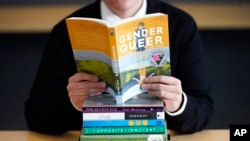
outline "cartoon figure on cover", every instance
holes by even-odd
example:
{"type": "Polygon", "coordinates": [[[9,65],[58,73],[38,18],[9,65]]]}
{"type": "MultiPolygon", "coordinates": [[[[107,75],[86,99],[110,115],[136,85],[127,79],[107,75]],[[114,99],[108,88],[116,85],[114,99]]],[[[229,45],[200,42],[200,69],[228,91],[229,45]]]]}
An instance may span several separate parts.
{"type": "MultiPolygon", "coordinates": [[[[138,23],[138,27],[135,31],[136,47],[136,55],[138,62],[138,66],[139,76],[135,76],[131,79],[136,81],[140,84],[142,84],[143,81],[146,77],[146,60],[147,62],[146,53],[146,43],[147,29],[146,31],[144,22],[140,22],[138,23]],[[138,77],[140,78],[137,78],[138,77]]],[[[154,73],[152,73],[148,76],[150,76],[154,75],[154,73]]]]}

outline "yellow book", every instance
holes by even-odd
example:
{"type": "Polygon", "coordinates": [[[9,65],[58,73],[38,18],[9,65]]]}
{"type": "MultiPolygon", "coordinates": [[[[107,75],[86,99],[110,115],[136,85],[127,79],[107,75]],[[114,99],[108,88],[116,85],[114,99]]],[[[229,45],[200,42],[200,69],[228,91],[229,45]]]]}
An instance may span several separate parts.
{"type": "Polygon", "coordinates": [[[66,19],[67,27],[76,63],[77,69],[80,72],[84,72],[97,75],[101,81],[105,81],[108,85],[106,92],[109,93],[115,97],[117,103],[123,103],[129,99],[139,94],[144,94],[148,91],[141,89],[140,86],[144,78],[154,75],[170,75],[169,33],[168,22],[168,15],[160,13],[156,13],[138,17],[134,17],[126,19],[115,25],[111,25],[100,19],[77,17],[71,17],[66,19]]]}

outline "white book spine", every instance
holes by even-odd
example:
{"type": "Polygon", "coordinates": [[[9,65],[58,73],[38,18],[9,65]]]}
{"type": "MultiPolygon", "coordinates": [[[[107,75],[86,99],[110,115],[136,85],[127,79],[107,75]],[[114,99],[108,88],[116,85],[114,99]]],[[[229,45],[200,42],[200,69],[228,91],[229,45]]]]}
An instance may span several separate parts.
{"type": "Polygon", "coordinates": [[[118,120],[135,119],[165,119],[165,112],[156,112],[140,113],[129,113],[123,112],[119,112],[117,113],[83,113],[83,120],[118,120]]]}
{"type": "Polygon", "coordinates": [[[125,113],[83,113],[83,120],[112,120],[116,119],[117,120],[121,120],[125,119],[125,113]]]}

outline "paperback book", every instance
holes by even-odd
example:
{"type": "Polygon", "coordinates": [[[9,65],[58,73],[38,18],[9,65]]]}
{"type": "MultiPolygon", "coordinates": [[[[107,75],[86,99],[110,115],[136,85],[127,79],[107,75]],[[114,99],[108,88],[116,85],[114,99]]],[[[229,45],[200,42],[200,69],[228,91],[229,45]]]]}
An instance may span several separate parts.
{"type": "Polygon", "coordinates": [[[164,111],[163,106],[164,108],[164,104],[162,100],[161,100],[157,97],[147,93],[142,93],[144,94],[140,94],[131,98],[124,103],[116,103],[116,100],[112,95],[108,94],[104,94],[92,96],[88,97],[85,101],[82,107],[83,113],[98,113],[113,112],[113,113],[117,112],[117,110],[125,112],[162,112],[164,111]]]}
{"type": "Polygon", "coordinates": [[[115,97],[116,103],[122,103],[139,94],[145,93],[147,91],[140,88],[141,84],[145,78],[155,75],[170,75],[170,65],[169,42],[168,15],[160,13],[156,13],[138,17],[134,17],[123,20],[122,22],[115,25],[111,25],[103,20],[91,18],[71,17],[65,20],[66,22],[77,69],[80,72],[85,72],[98,76],[100,81],[105,81],[108,85],[106,92],[115,97]]]}

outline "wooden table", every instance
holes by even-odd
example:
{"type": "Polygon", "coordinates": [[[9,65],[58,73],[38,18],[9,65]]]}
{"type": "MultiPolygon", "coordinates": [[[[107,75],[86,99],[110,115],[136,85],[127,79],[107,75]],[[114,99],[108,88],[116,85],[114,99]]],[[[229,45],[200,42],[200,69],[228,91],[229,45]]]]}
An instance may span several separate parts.
{"type": "MultiPolygon", "coordinates": [[[[46,135],[29,131],[16,131],[10,130],[12,131],[0,131],[0,141],[78,141],[78,138],[80,134],[80,131],[71,131],[59,136],[46,135]]],[[[198,132],[193,134],[183,135],[174,134],[173,132],[170,132],[171,136],[171,141],[229,141],[229,130],[203,130],[205,131],[198,132]]]]}

